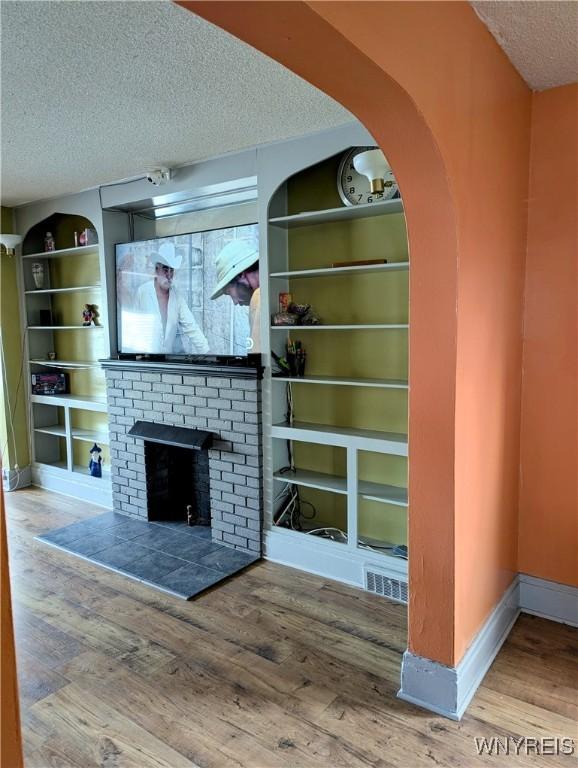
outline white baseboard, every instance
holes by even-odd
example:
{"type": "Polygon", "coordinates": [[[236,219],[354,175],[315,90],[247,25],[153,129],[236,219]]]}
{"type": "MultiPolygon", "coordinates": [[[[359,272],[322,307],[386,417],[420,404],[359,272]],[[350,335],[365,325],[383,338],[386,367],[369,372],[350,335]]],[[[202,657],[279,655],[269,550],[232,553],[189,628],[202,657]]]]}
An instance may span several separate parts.
{"type": "Polygon", "coordinates": [[[524,574],[519,574],[520,588],[520,610],[525,613],[536,615],[547,619],[573,626],[578,626],[578,588],[534,577],[524,574]]]}
{"type": "Polygon", "coordinates": [[[448,667],[429,659],[417,656],[408,651],[404,653],[402,662],[400,698],[454,720],[460,720],[477,689],[508,635],[519,614],[519,579],[517,575],[456,667],[448,667]]]}
{"type": "Polygon", "coordinates": [[[29,464],[28,466],[18,469],[2,469],[2,480],[3,490],[6,492],[16,491],[16,490],[30,486],[32,482],[31,468],[29,464]]]}
{"type": "Polygon", "coordinates": [[[100,506],[109,509],[113,509],[111,483],[85,474],[76,476],[75,473],[41,464],[35,464],[32,468],[32,483],[36,486],[100,506]]]}
{"type": "Polygon", "coordinates": [[[407,582],[407,560],[385,556],[368,550],[360,549],[283,528],[274,528],[265,532],[264,539],[264,555],[266,559],[279,564],[289,566],[321,577],[328,578],[360,588],[365,589],[365,568],[369,565],[374,566],[387,577],[407,582]]]}

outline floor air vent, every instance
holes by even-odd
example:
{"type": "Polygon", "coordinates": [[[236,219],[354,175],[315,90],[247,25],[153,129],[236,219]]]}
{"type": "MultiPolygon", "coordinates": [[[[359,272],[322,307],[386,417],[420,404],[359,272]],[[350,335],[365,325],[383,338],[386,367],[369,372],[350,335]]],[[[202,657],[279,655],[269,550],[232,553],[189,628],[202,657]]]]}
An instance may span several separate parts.
{"type": "Polygon", "coordinates": [[[367,569],[365,572],[365,587],[367,591],[390,599],[404,604],[408,604],[408,583],[387,576],[374,570],[367,569]]]}

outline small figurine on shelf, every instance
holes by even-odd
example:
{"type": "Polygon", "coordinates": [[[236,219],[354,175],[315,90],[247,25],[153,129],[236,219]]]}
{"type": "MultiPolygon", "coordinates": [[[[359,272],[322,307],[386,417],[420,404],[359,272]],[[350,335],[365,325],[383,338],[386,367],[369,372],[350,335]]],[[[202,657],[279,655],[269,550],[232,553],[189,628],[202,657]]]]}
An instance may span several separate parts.
{"type": "Polygon", "coordinates": [[[286,346],[286,359],[288,364],[291,377],[296,377],[303,378],[305,373],[306,352],[300,341],[288,340],[286,346]]]}
{"type": "Polygon", "coordinates": [[[34,283],[35,289],[39,290],[44,287],[44,274],[45,276],[44,264],[41,262],[34,262],[31,266],[31,270],[32,276],[34,283]]]}
{"type": "Polygon", "coordinates": [[[47,252],[55,251],[55,241],[53,236],[51,232],[46,232],[44,240],[44,251],[47,252]]]}
{"type": "Polygon", "coordinates": [[[97,305],[91,304],[85,304],[82,313],[83,326],[91,326],[92,324],[97,325],[98,316],[97,305]]]}
{"type": "Polygon", "coordinates": [[[91,476],[101,478],[102,476],[102,458],[100,455],[102,452],[102,450],[95,442],[93,446],[90,450],[90,460],[88,465],[89,471],[91,476]]]}

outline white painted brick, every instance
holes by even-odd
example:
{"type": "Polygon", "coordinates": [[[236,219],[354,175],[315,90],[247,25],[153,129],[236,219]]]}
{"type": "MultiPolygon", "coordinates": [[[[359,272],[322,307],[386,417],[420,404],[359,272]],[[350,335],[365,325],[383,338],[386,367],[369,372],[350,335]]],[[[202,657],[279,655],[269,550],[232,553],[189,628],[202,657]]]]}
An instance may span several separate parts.
{"type": "Polygon", "coordinates": [[[162,382],[168,384],[175,385],[182,385],[183,381],[182,375],[174,374],[170,374],[162,373],[162,382]]]}
{"type": "Polygon", "coordinates": [[[217,389],[207,387],[197,386],[195,389],[195,395],[201,397],[218,397],[219,393],[217,389]]]}
{"type": "Polygon", "coordinates": [[[232,544],[240,547],[247,548],[247,539],[243,537],[229,533],[224,533],[223,540],[224,542],[232,544]]]}

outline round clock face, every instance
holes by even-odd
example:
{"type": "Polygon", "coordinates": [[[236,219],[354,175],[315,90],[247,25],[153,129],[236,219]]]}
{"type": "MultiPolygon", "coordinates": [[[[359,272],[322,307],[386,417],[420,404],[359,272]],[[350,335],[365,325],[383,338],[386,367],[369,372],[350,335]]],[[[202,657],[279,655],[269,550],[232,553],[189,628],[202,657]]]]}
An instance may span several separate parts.
{"type": "Polygon", "coordinates": [[[391,199],[399,196],[399,189],[393,173],[389,171],[385,178],[385,187],[383,192],[371,193],[368,179],[356,171],[353,165],[353,158],[358,154],[376,147],[356,147],[346,152],[340,163],[337,176],[337,183],[339,195],[346,205],[355,205],[371,203],[391,199]]]}

